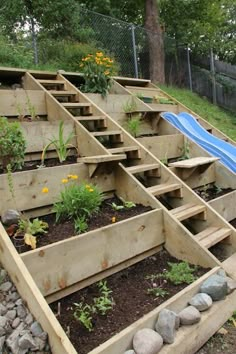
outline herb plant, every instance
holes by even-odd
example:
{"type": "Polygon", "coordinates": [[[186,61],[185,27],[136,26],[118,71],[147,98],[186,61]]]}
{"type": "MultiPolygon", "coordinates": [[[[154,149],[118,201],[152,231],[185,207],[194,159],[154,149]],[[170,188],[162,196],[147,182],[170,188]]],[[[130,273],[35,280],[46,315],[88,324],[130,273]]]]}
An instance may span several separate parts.
{"type": "Polygon", "coordinates": [[[24,164],[24,158],[26,147],[26,142],[24,137],[20,126],[18,122],[9,123],[6,117],[0,117],[0,164],[5,172],[7,169],[7,165],[10,165],[11,169],[21,168],[24,164]]]}
{"type": "Polygon", "coordinates": [[[132,136],[136,138],[140,131],[141,122],[139,116],[134,116],[132,117],[127,121],[126,126],[127,124],[127,129],[132,136]]]}
{"type": "Polygon", "coordinates": [[[85,216],[81,216],[81,217],[76,218],[74,222],[75,229],[76,233],[80,234],[86,231],[87,231],[88,227],[88,225],[86,221],[86,217],[85,216]]]}
{"type": "Polygon", "coordinates": [[[168,262],[168,264],[170,268],[170,270],[162,274],[162,277],[176,285],[184,283],[189,284],[193,282],[198,278],[192,274],[194,273],[192,272],[196,271],[196,267],[190,267],[188,263],[186,262],[174,263],[168,262]]]}
{"type": "Polygon", "coordinates": [[[73,314],[74,318],[82,324],[89,332],[93,330],[92,318],[91,313],[95,312],[94,311],[92,307],[87,304],[83,304],[82,302],[80,303],[74,303],[75,307],[75,310],[73,314]]]}
{"type": "Polygon", "coordinates": [[[153,295],[157,298],[158,297],[162,297],[162,298],[169,294],[170,293],[166,290],[160,287],[151,287],[153,288],[148,288],[147,291],[148,294],[153,295]]]}
{"type": "Polygon", "coordinates": [[[81,87],[82,91],[86,92],[95,93],[100,93],[104,97],[107,95],[112,84],[111,76],[114,75],[114,62],[110,57],[106,57],[102,52],[97,52],[96,55],[90,54],[82,59],[82,63],[80,65],[81,70],[84,74],[84,78],[85,82],[83,86],[81,87]]]}
{"type": "Polygon", "coordinates": [[[125,113],[131,113],[136,111],[137,109],[137,104],[134,97],[129,98],[125,103],[124,103],[122,108],[125,113]]]}
{"type": "Polygon", "coordinates": [[[24,238],[25,244],[29,245],[33,249],[37,248],[36,247],[36,238],[34,235],[47,233],[48,225],[47,223],[37,218],[32,220],[21,218],[23,219],[19,220],[18,226],[19,226],[17,233],[24,233],[24,238]]]}
{"type": "Polygon", "coordinates": [[[60,163],[61,163],[66,160],[67,157],[69,152],[69,148],[71,147],[75,148],[70,142],[74,136],[73,132],[71,132],[65,139],[64,136],[64,122],[60,121],[59,127],[58,138],[55,137],[44,147],[41,158],[41,164],[44,165],[44,162],[46,153],[50,146],[54,147],[57,153],[60,163]]]}
{"type": "Polygon", "coordinates": [[[94,305],[98,312],[102,314],[100,315],[104,315],[108,312],[107,311],[111,310],[113,305],[113,301],[111,297],[111,294],[112,292],[107,285],[107,281],[101,281],[98,283],[99,291],[101,295],[100,297],[94,299],[94,305]]]}

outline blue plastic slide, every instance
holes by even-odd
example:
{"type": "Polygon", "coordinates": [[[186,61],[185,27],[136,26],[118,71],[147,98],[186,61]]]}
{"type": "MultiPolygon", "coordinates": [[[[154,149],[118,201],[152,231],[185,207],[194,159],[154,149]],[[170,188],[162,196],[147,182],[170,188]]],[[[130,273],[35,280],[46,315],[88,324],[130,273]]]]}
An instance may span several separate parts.
{"type": "Polygon", "coordinates": [[[213,156],[220,158],[220,162],[236,174],[236,147],[222,140],[207,132],[196,120],[193,116],[189,114],[184,112],[177,115],[170,112],[166,112],[162,113],[162,117],[166,120],[173,125],[190,139],[195,142],[207,151],[213,156]]]}

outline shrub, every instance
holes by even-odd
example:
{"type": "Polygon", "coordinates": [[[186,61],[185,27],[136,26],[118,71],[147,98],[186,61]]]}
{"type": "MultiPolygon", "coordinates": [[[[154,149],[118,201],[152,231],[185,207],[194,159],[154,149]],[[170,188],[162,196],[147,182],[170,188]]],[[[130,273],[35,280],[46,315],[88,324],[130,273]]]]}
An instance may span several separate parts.
{"type": "Polygon", "coordinates": [[[196,270],[196,266],[191,268],[187,262],[174,263],[168,262],[168,264],[170,268],[170,270],[166,272],[162,275],[163,277],[164,278],[170,281],[174,284],[176,285],[184,283],[189,284],[196,280],[197,279],[192,273],[196,270]]]}
{"type": "Polygon", "coordinates": [[[4,171],[6,171],[8,165],[10,165],[12,169],[18,168],[22,168],[24,161],[24,156],[26,148],[26,142],[23,135],[22,131],[18,122],[13,123],[9,123],[6,117],[0,117],[0,163],[4,171]]]}

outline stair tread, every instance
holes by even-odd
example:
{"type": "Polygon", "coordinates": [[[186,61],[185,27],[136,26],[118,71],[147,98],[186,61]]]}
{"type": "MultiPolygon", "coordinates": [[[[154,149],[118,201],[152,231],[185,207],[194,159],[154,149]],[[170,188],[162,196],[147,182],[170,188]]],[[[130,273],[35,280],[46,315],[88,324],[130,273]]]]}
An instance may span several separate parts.
{"type": "Polygon", "coordinates": [[[106,120],[106,116],[97,116],[91,115],[93,116],[75,116],[73,117],[79,121],[89,121],[102,120],[106,120]]]}
{"type": "Polygon", "coordinates": [[[53,85],[58,84],[59,86],[59,84],[61,85],[65,83],[65,81],[61,80],[56,80],[55,78],[55,80],[39,79],[37,81],[42,84],[53,84],[51,85],[55,84],[53,85]]]}
{"type": "Polygon", "coordinates": [[[132,89],[143,91],[147,90],[150,91],[157,92],[161,91],[157,88],[150,87],[144,86],[131,86],[127,85],[126,87],[125,85],[125,88],[133,90],[132,89]]]}
{"type": "Polygon", "coordinates": [[[142,164],[138,165],[129,167],[126,168],[127,171],[134,174],[137,173],[151,170],[156,169],[157,169],[161,166],[158,164],[142,164]]]}
{"type": "Polygon", "coordinates": [[[91,105],[92,104],[85,102],[87,103],[80,102],[70,103],[72,102],[67,102],[65,103],[61,103],[64,107],[69,108],[85,107],[90,107],[91,105]]]}
{"type": "Polygon", "coordinates": [[[77,162],[89,163],[93,164],[96,163],[109,162],[114,161],[118,161],[123,160],[127,158],[125,154],[117,154],[115,155],[101,155],[91,156],[79,158],[78,157],[77,162]]]}
{"type": "Polygon", "coordinates": [[[112,148],[108,149],[109,152],[113,154],[132,151],[138,151],[140,148],[137,146],[123,146],[125,147],[112,148]]]}
{"type": "Polygon", "coordinates": [[[196,235],[195,234],[195,238],[199,241],[201,245],[207,248],[209,248],[221,241],[227,237],[231,235],[231,229],[220,227],[210,227],[196,235]]]}
{"type": "Polygon", "coordinates": [[[191,168],[203,165],[212,163],[220,159],[216,157],[194,157],[196,158],[192,158],[184,160],[171,163],[169,163],[169,166],[180,168],[191,168]]]}
{"type": "Polygon", "coordinates": [[[222,262],[223,267],[226,272],[229,273],[230,276],[236,277],[236,252],[233,254],[228,258],[222,262]]]}
{"type": "Polygon", "coordinates": [[[92,132],[90,133],[94,136],[102,136],[117,135],[121,135],[122,133],[122,131],[116,130],[112,131],[106,130],[107,131],[102,131],[92,132]]]}
{"type": "Polygon", "coordinates": [[[176,190],[181,189],[182,185],[177,183],[169,184],[171,183],[165,183],[163,184],[155,185],[147,188],[148,191],[155,196],[170,192],[176,190]]]}
{"type": "Polygon", "coordinates": [[[173,216],[174,216],[180,221],[184,220],[190,217],[194,216],[203,212],[206,211],[206,207],[205,205],[201,205],[190,203],[188,203],[180,207],[175,208],[170,211],[173,216]]]}
{"type": "Polygon", "coordinates": [[[75,95],[78,93],[74,91],[70,91],[54,90],[50,90],[50,93],[55,96],[66,96],[75,95]]]}

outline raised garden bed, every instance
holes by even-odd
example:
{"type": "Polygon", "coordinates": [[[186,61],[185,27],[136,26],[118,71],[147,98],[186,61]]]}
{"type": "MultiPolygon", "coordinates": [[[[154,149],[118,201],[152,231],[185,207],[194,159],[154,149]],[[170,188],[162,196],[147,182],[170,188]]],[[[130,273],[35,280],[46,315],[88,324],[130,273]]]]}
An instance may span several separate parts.
{"type": "Polygon", "coordinates": [[[233,191],[233,189],[229,188],[222,189],[217,187],[218,186],[211,186],[213,187],[205,188],[198,188],[193,190],[204,200],[208,202],[209,201],[219,197],[227,194],[233,191]]]}
{"type": "MultiPolygon", "coordinates": [[[[180,262],[172,257],[166,251],[162,251],[137,264],[107,278],[107,284],[112,293],[113,303],[113,308],[107,312],[104,316],[96,314],[93,318],[93,330],[90,332],[78,321],[72,316],[75,309],[74,303],[83,302],[92,305],[95,298],[99,297],[98,285],[94,284],[59,301],[60,305],[56,302],[50,305],[55,315],[60,307],[60,313],[57,318],[66,332],[70,331],[69,337],[77,352],[83,354],[87,353],[91,350],[107,340],[112,336],[149,312],[187,286],[186,282],[176,286],[168,280],[160,279],[152,280],[166,292],[161,296],[157,296],[148,294],[148,289],[153,289],[150,277],[159,274],[163,274],[169,267],[167,262],[178,263],[180,262]]],[[[198,267],[193,274],[198,278],[208,270],[198,267]]]]}

